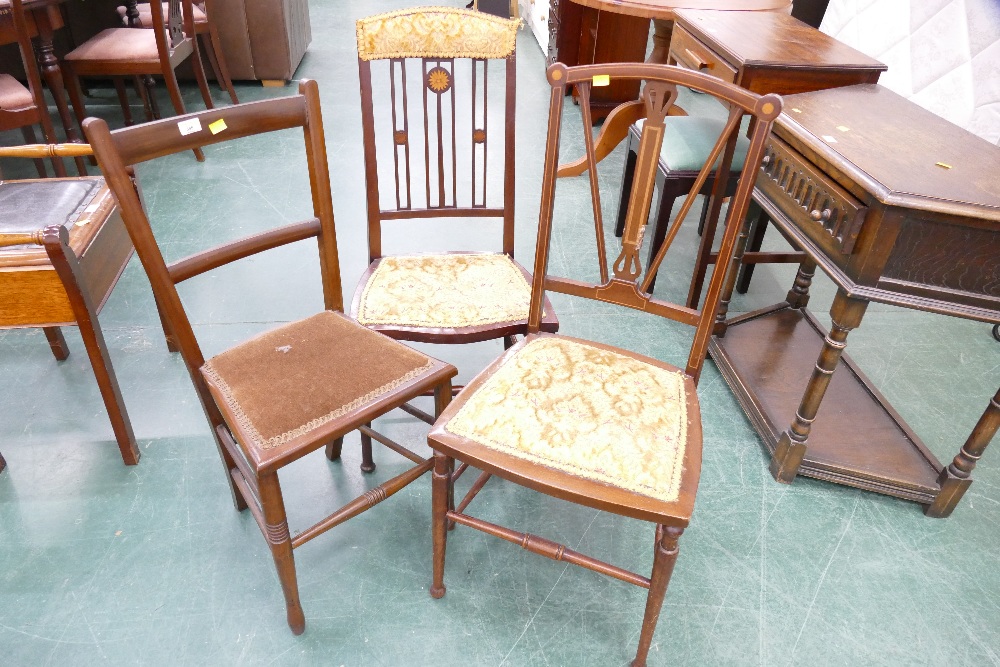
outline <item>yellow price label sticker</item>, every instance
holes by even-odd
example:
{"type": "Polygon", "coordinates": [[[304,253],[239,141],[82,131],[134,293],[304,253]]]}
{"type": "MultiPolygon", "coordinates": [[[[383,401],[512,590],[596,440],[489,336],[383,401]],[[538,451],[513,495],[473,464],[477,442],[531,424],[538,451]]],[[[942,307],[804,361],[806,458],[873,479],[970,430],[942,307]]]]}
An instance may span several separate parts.
{"type": "Polygon", "coordinates": [[[594,75],[592,78],[592,85],[596,87],[605,86],[610,85],[610,76],[606,74],[604,75],[594,75]]]}
{"type": "Polygon", "coordinates": [[[217,134],[227,129],[227,125],[223,118],[213,122],[208,125],[208,128],[213,135],[217,134]]]}

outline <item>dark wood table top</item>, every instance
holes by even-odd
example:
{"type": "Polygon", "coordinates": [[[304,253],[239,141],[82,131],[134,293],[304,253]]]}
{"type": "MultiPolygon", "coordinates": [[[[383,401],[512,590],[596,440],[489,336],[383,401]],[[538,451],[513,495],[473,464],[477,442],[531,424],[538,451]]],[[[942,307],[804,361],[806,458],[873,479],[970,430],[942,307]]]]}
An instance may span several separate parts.
{"type": "Polygon", "coordinates": [[[775,133],[817,164],[830,165],[829,173],[842,185],[856,184],[883,203],[917,209],[965,215],[1000,224],[1000,148],[938,116],[882,86],[874,85],[857,85],[785,96],[782,116],[775,123],[775,133]]]}
{"type": "Polygon", "coordinates": [[[678,9],[674,20],[704,42],[711,44],[734,65],[751,65],[781,68],[800,66],[812,68],[830,67],[840,70],[856,68],[886,71],[886,65],[786,14],[778,12],[739,12],[678,9]]]}
{"type": "Polygon", "coordinates": [[[786,8],[791,4],[789,0],[571,0],[576,4],[604,11],[651,19],[672,20],[676,10],[684,8],[712,10],[772,11],[786,8]]]}

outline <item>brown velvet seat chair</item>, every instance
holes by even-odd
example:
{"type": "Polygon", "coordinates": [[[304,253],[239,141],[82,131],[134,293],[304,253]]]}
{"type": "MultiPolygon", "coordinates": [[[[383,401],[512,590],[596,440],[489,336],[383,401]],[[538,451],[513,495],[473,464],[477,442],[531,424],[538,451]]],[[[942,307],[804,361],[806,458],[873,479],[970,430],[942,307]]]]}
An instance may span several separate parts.
{"type": "MultiPolygon", "coordinates": [[[[222,48],[218,29],[212,20],[211,5],[211,0],[203,0],[192,4],[194,31],[200,38],[202,52],[206,55],[212,68],[217,82],[228,93],[233,104],[239,103],[229,72],[228,66],[222,48]]],[[[137,15],[131,22],[127,14],[127,9],[124,5],[118,8],[118,13],[124,25],[131,27],[148,28],[152,27],[152,15],[149,3],[137,3],[137,15]]],[[[165,13],[169,3],[163,2],[165,13]]]]}
{"type": "MultiPolygon", "coordinates": [[[[357,28],[367,200],[369,265],[356,290],[351,313],[361,323],[394,338],[433,343],[463,343],[511,337],[526,332],[530,274],[514,260],[515,104],[516,85],[515,38],[519,21],[457,8],[428,7],[395,11],[358,20],[357,28]],[[411,238],[419,237],[419,224],[433,219],[462,218],[488,233],[484,220],[502,220],[502,252],[437,252],[432,254],[383,255],[382,223],[404,221],[411,238]]],[[[541,329],[554,332],[559,325],[550,304],[546,304],[541,329]]]]}
{"type": "MultiPolygon", "coordinates": [[[[170,0],[162,5],[155,3],[151,6],[152,29],[122,28],[105,29],[78,46],[64,57],[62,67],[68,78],[68,89],[77,120],[82,123],[87,114],[79,81],[80,77],[115,78],[121,100],[127,114],[128,105],[121,79],[125,77],[162,76],[176,114],[185,114],[185,108],[175,73],[175,68],[190,57],[197,82],[206,107],[210,109],[214,107],[201,62],[193,25],[193,13],[191,0],[170,0]]],[[[155,117],[159,117],[152,88],[145,92],[155,117]]],[[[194,151],[199,161],[205,160],[201,150],[195,146],[194,151]]]]}
{"type": "MultiPolygon", "coordinates": [[[[28,86],[24,86],[13,76],[7,73],[0,73],[0,131],[20,129],[27,144],[34,144],[36,140],[32,125],[39,125],[46,143],[54,144],[57,140],[43,93],[42,84],[30,38],[30,31],[21,0],[11,0],[7,10],[0,8],[0,32],[3,38],[0,43],[17,42],[28,86]]],[[[53,155],[52,164],[56,175],[62,177],[67,176],[62,160],[53,155]]],[[[39,175],[44,178],[47,174],[42,159],[36,159],[35,165],[39,175]]]]}
{"type": "MultiPolygon", "coordinates": [[[[83,127],[102,169],[121,206],[124,220],[211,425],[238,510],[249,508],[270,546],[286,601],[288,625],[296,635],[304,631],[305,621],[299,597],[292,549],[384,500],[429,470],[433,463],[365,426],[375,418],[428,391],[434,393],[438,412],[448,403],[456,369],[360,325],[343,314],[339,264],[318,89],[314,81],[302,81],[297,95],[191,114],[181,119],[202,128],[187,135],[178,135],[176,118],[110,131],[103,120],[88,118],[83,127]],[[304,132],[313,217],[222,245],[167,265],[163,259],[138,196],[127,175],[128,165],[202,146],[300,126],[304,132]],[[318,245],[325,311],[261,334],[206,360],[176,290],[176,283],[245,257],[291,242],[315,238],[318,245]],[[339,459],[344,435],[358,429],[414,462],[415,466],[370,490],[316,524],[290,536],[278,473],[283,466],[325,446],[328,459],[339,459]]],[[[369,447],[362,446],[362,470],[374,468],[369,447]]]]}
{"type": "MultiPolygon", "coordinates": [[[[553,559],[569,562],[649,589],[634,667],[644,665],[678,550],[678,539],[690,521],[700,474],[702,429],[696,385],[705,359],[726,272],[714,272],[701,311],[652,297],[648,288],[694,198],[688,198],[656,257],[644,270],[639,255],[665,129],[664,118],[681,85],[701,90],[731,104],[733,109],[705,163],[712,164],[720,157],[720,173],[729,174],[743,113],[752,114],[758,121],[751,135],[745,161],[748,170],[759,167],[768,133],[782,103],[776,96],[762,97],[703,74],[668,66],[629,64],[567,67],[557,62],[547,70],[552,90],[528,336],[478,375],[447,408],[428,436],[434,453],[432,532],[434,554],[431,596],[444,596],[445,551],[449,522],[476,528],[553,559]],[[468,502],[481,485],[478,481],[456,509],[452,509],[452,472],[456,458],[484,471],[481,480],[493,474],[560,499],[656,524],[652,573],[648,578],[579,553],[551,541],[491,523],[465,513],[468,502]],[[591,82],[608,76],[646,80],[643,96],[647,114],[640,142],[620,253],[609,271],[605,250],[589,105],[591,82]],[[600,283],[595,284],[549,274],[549,267],[562,113],[566,90],[574,84],[579,94],[592,190],[600,283]],[[540,331],[543,295],[546,289],[626,307],[695,327],[692,344],[684,369],[624,349],[540,331]]],[[[719,254],[730,265],[755,179],[741,178],[731,199],[719,254]]],[[[562,224],[577,221],[577,210],[568,210],[558,217],[562,224]]],[[[699,189],[709,177],[709,169],[703,168],[694,186],[699,189]]],[[[716,179],[714,197],[722,194],[726,178],[716,179]]],[[[616,663],[621,659],[610,655],[605,662],[616,663]]]]}

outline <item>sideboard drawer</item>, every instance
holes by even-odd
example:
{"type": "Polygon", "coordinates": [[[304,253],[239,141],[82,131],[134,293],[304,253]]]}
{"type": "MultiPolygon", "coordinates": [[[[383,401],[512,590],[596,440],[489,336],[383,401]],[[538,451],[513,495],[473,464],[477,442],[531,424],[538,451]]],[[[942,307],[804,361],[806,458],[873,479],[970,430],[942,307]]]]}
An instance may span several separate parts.
{"type": "Polygon", "coordinates": [[[776,205],[813,241],[832,256],[849,255],[853,250],[868,208],[781,140],[772,135],[768,142],[756,185],[776,205]]]}
{"type": "Polygon", "coordinates": [[[709,74],[730,83],[734,83],[737,76],[737,70],[731,66],[728,62],[699,41],[692,35],[681,27],[675,25],[670,45],[670,57],[680,66],[709,74]]]}

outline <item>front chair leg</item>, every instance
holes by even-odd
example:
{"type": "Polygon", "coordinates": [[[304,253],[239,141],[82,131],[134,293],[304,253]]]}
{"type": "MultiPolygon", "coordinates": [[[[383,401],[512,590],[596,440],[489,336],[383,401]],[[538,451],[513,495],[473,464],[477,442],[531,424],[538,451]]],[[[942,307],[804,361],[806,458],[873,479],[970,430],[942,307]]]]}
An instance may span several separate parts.
{"type": "Polygon", "coordinates": [[[343,436],[335,439],[327,444],[325,450],[326,457],[331,461],[337,460],[341,457],[343,442],[343,436]]]}
{"type": "Polygon", "coordinates": [[[430,591],[431,596],[436,599],[443,597],[446,591],[443,580],[444,572],[447,532],[447,515],[451,498],[452,470],[455,460],[439,452],[434,452],[434,468],[432,474],[432,531],[433,553],[433,579],[430,591]]]}
{"type": "Polygon", "coordinates": [[[276,472],[259,476],[258,481],[260,493],[261,507],[265,521],[264,531],[277,571],[286,603],[287,622],[294,635],[299,635],[305,630],[305,620],[299,597],[293,552],[282,495],[278,478],[276,472]]]}
{"type": "Polygon", "coordinates": [[[657,541],[651,579],[637,653],[631,667],[645,667],[648,654],[665,595],[678,554],[678,540],[683,532],[682,528],[662,526],[657,529],[657,541]]]}

